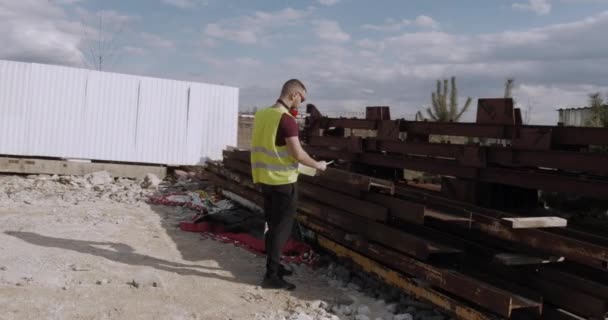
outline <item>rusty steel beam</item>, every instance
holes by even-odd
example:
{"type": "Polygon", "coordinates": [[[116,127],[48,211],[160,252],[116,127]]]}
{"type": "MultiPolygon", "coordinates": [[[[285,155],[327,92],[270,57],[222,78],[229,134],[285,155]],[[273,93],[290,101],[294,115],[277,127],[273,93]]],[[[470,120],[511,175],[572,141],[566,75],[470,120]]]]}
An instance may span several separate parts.
{"type": "Polygon", "coordinates": [[[534,290],[543,296],[543,301],[558,306],[563,309],[577,314],[586,317],[594,319],[605,319],[608,315],[608,300],[589,293],[578,290],[575,286],[570,286],[551,280],[541,278],[537,275],[533,275],[529,273],[510,274],[502,273],[505,277],[509,277],[512,281],[516,281],[534,290]]]}
{"type": "Polygon", "coordinates": [[[608,162],[608,155],[604,154],[583,152],[547,151],[542,151],[522,150],[502,148],[487,148],[486,158],[489,163],[494,163],[506,166],[533,167],[542,167],[566,170],[578,172],[589,172],[601,174],[608,174],[608,166],[604,165],[608,162]]]}
{"type": "Polygon", "coordinates": [[[339,257],[351,259],[353,262],[361,267],[363,271],[377,275],[387,283],[399,288],[411,296],[431,303],[445,311],[456,316],[458,319],[467,320],[494,320],[495,316],[484,313],[466,304],[439,291],[429,288],[421,286],[414,280],[384,266],[329,239],[322,236],[318,236],[317,241],[320,246],[332,252],[339,257]]]}
{"type": "Polygon", "coordinates": [[[536,270],[537,277],[548,281],[558,283],[569,288],[573,288],[580,291],[591,295],[605,301],[608,301],[608,285],[598,281],[594,281],[593,275],[588,274],[594,272],[586,272],[586,270],[575,270],[583,275],[575,274],[574,271],[564,271],[559,268],[551,267],[541,267],[536,270]]]}
{"type": "MultiPolygon", "coordinates": [[[[462,145],[442,143],[414,143],[397,140],[382,140],[374,138],[367,138],[362,140],[363,149],[352,153],[373,152],[385,152],[406,155],[446,158],[460,160],[461,164],[466,165],[472,161],[481,163],[475,167],[485,167],[485,163],[513,167],[540,167],[567,170],[577,172],[587,172],[599,174],[608,174],[608,166],[603,165],[608,161],[608,154],[585,152],[552,151],[546,150],[530,150],[514,148],[487,146],[462,145]],[[465,154],[469,150],[479,150],[471,155],[465,154]],[[464,164],[462,160],[468,160],[464,164]],[[480,158],[475,160],[469,158],[480,158]]],[[[344,148],[352,138],[336,137],[315,137],[311,150],[317,153],[322,153],[323,148],[341,148],[327,155],[352,160],[357,159],[355,154],[349,155],[349,151],[344,148]]]]}
{"type": "Polygon", "coordinates": [[[425,211],[425,206],[414,202],[408,201],[387,195],[374,192],[369,192],[362,195],[363,199],[387,207],[390,217],[399,219],[406,222],[421,225],[424,223],[425,211]]]}
{"type": "Polygon", "coordinates": [[[545,304],[543,307],[543,312],[541,320],[588,320],[588,319],[559,308],[549,305],[545,304]]]}
{"type": "Polygon", "coordinates": [[[356,153],[352,153],[347,151],[341,150],[333,150],[323,147],[308,146],[304,146],[304,149],[313,157],[317,159],[336,160],[355,161],[359,155],[356,153]]]}
{"type": "Polygon", "coordinates": [[[379,166],[398,169],[406,169],[419,171],[430,172],[437,174],[473,179],[478,176],[478,168],[465,167],[461,166],[454,160],[438,159],[432,159],[421,157],[388,156],[380,154],[364,153],[366,154],[361,154],[357,162],[363,163],[368,165],[379,166]]]}
{"type": "MultiPolygon", "coordinates": [[[[501,219],[506,214],[498,212],[494,217],[484,214],[493,211],[430,195],[420,192],[413,191],[407,188],[397,187],[396,194],[421,203],[432,208],[437,208],[445,212],[470,216],[473,221],[471,225],[471,230],[503,240],[524,245],[530,248],[558,256],[563,256],[570,260],[599,269],[607,270],[608,266],[608,247],[576,239],[553,232],[538,229],[514,230],[503,225],[501,219]]],[[[457,231],[457,229],[451,229],[457,224],[442,224],[428,219],[429,225],[434,225],[442,230],[457,231]]]]}
{"type": "Polygon", "coordinates": [[[251,177],[251,167],[250,163],[246,163],[239,160],[230,158],[225,158],[222,164],[226,167],[236,171],[247,176],[251,177]]]}
{"type": "MultiPolygon", "coordinates": [[[[417,257],[421,259],[428,259],[431,255],[446,254],[458,254],[459,250],[428,241],[424,239],[401,232],[384,224],[374,222],[367,218],[361,217],[349,212],[316,202],[319,198],[319,194],[327,194],[327,190],[321,190],[322,192],[308,194],[304,191],[304,198],[299,203],[298,209],[325,221],[350,229],[365,236],[369,239],[388,246],[399,244],[397,250],[417,257]],[[312,195],[312,200],[306,197],[312,195]]],[[[250,189],[255,187],[250,178],[241,174],[225,172],[218,166],[209,166],[210,180],[216,181],[223,187],[234,187],[236,193],[247,198],[256,197],[256,204],[263,203],[261,196],[258,191],[250,189]]],[[[382,208],[384,215],[388,211],[385,207],[369,203],[371,209],[382,208]]],[[[336,206],[336,204],[331,195],[325,197],[336,206]]],[[[299,186],[301,191],[309,186],[299,186]]],[[[351,201],[355,198],[348,199],[343,201],[351,201]]],[[[386,216],[381,218],[386,222],[386,216]]],[[[371,214],[371,218],[378,217],[371,214]]]]}
{"type": "Polygon", "coordinates": [[[391,249],[363,241],[352,240],[348,232],[303,217],[300,221],[313,231],[335,241],[393,269],[404,273],[426,282],[430,285],[441,289],[449,293],[464,299],[484,308],[489,311],[494,312],[507,318],[511,317],[513,309],[530,309],[540,316],[541,303],[520,296],[511,292],[498,288],[452,270],[439,268],[405,256],[391,249]]]}
{"type": "Polygon", "coordinates": [[[417,258],[421,260],[427,260],[432,256],[461,254],[460,250],[446,246],[397,230],[386,225],[368,220],[338,209],[318,203],[310,199],[304,199],[299,202],[298,210],[314,218],[339,227],[372,241],[379,243],[403,253],[417,258]]]}
{"type": "Polygon", "coordinates": [[[333,207],[339,208],[350,213],[375,221],[387,221],[388,211],[386,207],[366,201],[347,196],[337,192],[331,191],[325,188],[302,182],[298,182],[298,190],[301,195],[333,207]]]}
{"type": "Polygon", "coordinates": [[[370,165],[429,172],[437,174],[469,179],[476,179],[481,181],[548,191],[571,193],[598,199],[608,199],[608,182],[581,178],[551,173],[540,173],[536,171],[524,171],[511,169],[463,167],[453,160],[404,157],[365,153],[360,156],[358,162],[370,165]]]}
{"type": "Polygon", "coordinates": [[[263,208],[264,202],[263,197],[258,191],[238,185],[235,181],[232,181],[228,178],[217,174],[213,172],[206,172],[206,176],[218,186],[229,191],[233,192],[238,195],[251,201],[257,205],[263,208]]]}
{"type": "MultiPolygon", "coordinates": [[[[600,145],[608,145],[608,129],[602,128],[576,127],[550,126],[534,126],[466,123],[419,122],[415,121],[393,120],[398,122],[400,127],[400,131],[415,135],[438,135],[493,138],[498,139],[511,139],[517,136],[519,130],[524,129],[530,132],[534,131],[541,132],[551,131],[551,142],[552,146],[577,146],[600,145]]],[[[378,129],[380,121],[360,119],[350,119],[320,118],[320,127],[325,129],[333,127],[374,130],[378,129]]]]}
{"type": "Polygon", "coordinates": [[[327,179],[323,179],[319,177],[314,177],[303,175],[298,176],[298,182],[304,182],[315,185],[323,187],[327,189],[347,195],[356,198],[361,198],[364,191],[359,188],[346,185],[340,182],[327,179]]]}
{"type": "Polygon", "coordinates": [[[493,168],[479,170],[479,180],[534,189],[557,192],[567,193],[571,193],[598,199],[608,199],[608,182],[600,180],[595,180],[555,174],[532,172],[493,168]]]}
{"type": "Polygon", "coordinates": [[[398,141],[384,140],[380,140],[372,138],[369,138],[364,140],[365,151],[385,152],[394,153],[424,156],[452,158],[456,159],[462,146],[449,144],[433,143],[414,143],[398,141]]]}
{"type": "Polygon", "coordinates": [[[223,158],[226,159],[232,159],[250,163],[250,151],[248,150],[224,150],[223,153],[223,158]]]}
{"type": "Polygon", "coordinates": [[[323,137],[319,136],[311,136],[309,140],[307,145],[315,147],[327,147],[336,148],[342,150],[346,150],[350,152],[357,153],[363,151],[363,138],[358,136],[346,137],[337,137],[327,136],[323,137]]]}

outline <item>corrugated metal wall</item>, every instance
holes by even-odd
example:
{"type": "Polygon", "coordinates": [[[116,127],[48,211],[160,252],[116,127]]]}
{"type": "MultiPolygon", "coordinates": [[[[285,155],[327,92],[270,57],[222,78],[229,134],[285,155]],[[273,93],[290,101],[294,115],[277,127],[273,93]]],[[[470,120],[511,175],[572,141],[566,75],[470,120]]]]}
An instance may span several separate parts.
{"type": "Polygon", "coordinates": [[[0,60],[0,154],[9,155],[54,157],[177,165],[189,165],[200,164],[209,159],[221,159],[223,148],[237,145],[238,88],[198,83],[135,76],[48,65],[33,64],[0,60]]]}
{"type": "Polygon", "coordinates": [[[588,126],[592,118],[593,113],[591,108],[573,108],[569,109],[558,109],[559,115],[559,122],[563,123],[566,126],[572,126],[581,127],[588,126]]]}

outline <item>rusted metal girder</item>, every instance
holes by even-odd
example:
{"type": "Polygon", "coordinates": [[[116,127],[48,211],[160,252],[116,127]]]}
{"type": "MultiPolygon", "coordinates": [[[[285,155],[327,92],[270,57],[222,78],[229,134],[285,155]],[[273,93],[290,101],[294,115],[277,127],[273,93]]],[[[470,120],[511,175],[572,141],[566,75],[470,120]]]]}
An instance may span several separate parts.
{"type": "Polygon", "coordinates": [[[494,312],[509,319],[515,309],[528,309],[539,317],[541,313],[541,303],[498,288],[452,270],[439,268],[405,256],[391,249],[364,241],[350,240],[348,232],[315,221],[303,216],[300,221],[306,226],[317,233],[335,241],[393,269],[404,273],[426,282],[430,285],[441,289],[449,293],[462,298],[484,308],[489,311],[494,312]]]}
{"type": "Polygon", "coordinates": [[[357,162],[369,165],[400,169],[405,169],[428,172],[443,175],[460,177],[461,178],[476,179],[478,176],[478,168],[460,166],[456,161],[444,159],[419,157],[394,156],[390,156],[379,154],[370,153],[360,154],[357,162]]]}
{"type": "MultiPolygon", "coordinates": [[[[484,209],[426,194],[419,192],[412,192],[412,190],[407,188],[399,187],[396,192],[402,196],[409,196],[409,198],[421,204],[431,207],[439,208],[441,210],[448,210],[453,213],[465,213],[474,220],[473,230],[496,237],[500,239],[516,243],[520,243],[531,248],[541,250],[544,252],[560,256],[564,256],[569,260],[575,261],[595,268],[602,269],[608,268],[608,248],[588,242],[572,238],[566,235],[562,235],[547,231],[534,229],[526,230],[513,230],[504,226],[500,219],[504,216],[489,216],[487,215],[491,210],[484,209]]],[[[454,225],[449,223],[447,226],[454,225]]]]}
{"type": "Polygon", "coordinates": [[[540,320],[588,320],[588,319],[553,306],[544,304],[543,309],[543,314],[540,320]]]}
{"type": "Polygon", "coordinates": [[[461,166],[455,160],[435,159],[426,159],[419,157],[387,156],[367,153],[360,155],[358,162],[370,165],[430,172],[443,175],[469,179],[476,179],[481,181],[541,190],[557,192],[572,193],[598,199],[608,199],[608,182],[602,180],[581,178],[574,176],[562,175],[554,173],[540,173],[536,171],[526,171],[510,169],[490,168],[474,168],[461,166]]]}
{"type": "Polygon", "coordinates": [[[410,223],[420,225],[424,224],[425,210],[425,206],[409,201],[407,201],[391,196],[374,192],[363,193],[363,199],[370,202],[385,206],[389,210],[388,212],[391,218],[395,218],[410,223]]]}
{"type": "MultiPolygon", "coordinates": [[[[608,145],[608,129],[602,128],[576,127],[548,126],[533,126],[511,125],[489,124],[465,123],[420,122],[415,121],[393,120],[399,122],[400,131],[413,135],[422,136],[437,135],[493,138],[498,139],[519,139],[518,130],[525,129],[529,132],[550,132],[550,138],[551,146],[577,146],[600,145],[608,145]]],[[[350,119],[322,118],[315,120],[322,129],[337,127],[357,129],[377,130],[379,126],[379,121],[360,119],[350,119]]]]}
{"type": "MultiPolygon", "coordinates": [[[[514,230],[505,226],[501,221],[505,214],[498,212],[494,217],[486,214],[493,211],[427,194],[399,186],[396,190],[396,194],[410,200],[421,203],[431,208],[437,208],[444,212],[463,215],[472,219],[471,230],[503,240],[524,245],[527,247],[558,256],[563,256],[570,260],[599,269],[607,270],[608,266],[608,247],[580,240],[556,233],[539,229],[514,230]]],[[[424,222],[443,230],[454,232],[458,230],[453,228],[459,224],[443,223],[436,220],[428,220],[424,222]]]]}
{"type": "MultiPolygon", "coordinates": [[[[377,220],[386,221],[387,208],[381,205],[345,196],[343,199],[331,191],[305,184],[299,183],[299,188],[304,198],[300,200],[298,208],[302,211],[333,224],[343,227],[365,236],[369,239],[390,246],[397,245],[399,251],[415,256],[421,259],[426,259],[433,255],[453,254],[461,252],[459,250],[445,246],[414,236],[401,232],[386,225],[372,221],[377,220]],[[351,212],[346,208],[357,210],[361,212],[361,217],[351,212]],[[317,202],[325,200],[329,205],[325,205],[317,202]],[[330,205],[338,206],[343,209],[338,209],[330,205]]],[[[226,179],[232,180],[235,184],[236,193],[245,197],[255,197],[255,204],[263,203],[258,191],[251,189],[256,187],[248,176],[238,173],[231,172],[217,165],[210,165],[208,169],[211,179],[224,187],[229,183],[226,179]]],[[[421,208],[411,204],[409,208],[420,210],[421,208]]],[[[417,211],[412,213],[417,215],[424,212],[417,211]]],[[[405,216],[408,213],[402,212],[398,214],[405,216]]],[[[373,198],[377,200],[382,200],[382,198],[373,198]]],[[[412,219],[421,219],[417,217],[412,219]]]]}
{"type": "MultiPolygon", "coordinates": [[[[578,283],[578,281],[566,278],[568,282],[560,281],[553,281],[543,276],[542,278],[534,277],[526,281],[529,286],[545,294],[546,300],[574,312],[585,315],[595,315],[602,314],[606,299],[598,299],[597,295],[605,293],[605,289],[592,282],[577,286],[569,284],[571,282],[578,283]],[[572,291],[576,288],[576,291],[569,295],[563,293],[572,291]],[[596,293],[590,293],[583,290],[590,290],[596,293]]],[[[226,183],[222,184],[225,188],[251,200],[255,199],[255,195],[259,193],[245,187],[254,185],[250,182],[245,181],[250,178],[241,175],[239,182],[226,183]]],[[[390,236],[382,238],[377,242],[389,245],[396,243],[412,243],[412,240],[397,240],[393,239],[389,241],[390,236]]],[[[314,207],[320,207],[315,204],[306,208],[307,200],[304,200],[304,208],[300,207],[301,211],[318,219],[320,217],[314,215],[314,207]]],[[[343,220],[333,218],[331,223],[340,227],[347,226],[351,219],[343,220]]],[[[364,228],[374,235],[387,233],[383,230],[379,230],[362,225],[361,228],[364,228]]],[[[337,210],[326,206],[325,208],[319,208],[317,212],[331,212],[337,210]]],[[[349,235],[350,239],[357,239],[357,234],[365,238],[370,234],[363,234],[355,231],[355,236],[349,235]]],[[[554,239],[541,239],[537,242],[544,243],[554,243],[554,239]]],[[[585,251],[589,248],[584,247],[580,247],[580,251],[585,251]]],[[[544,314],[543,319],[553,319],[544,314]]],[[[566,313],[560,312],[559,315],[569,315],[566,313]]],[[[258,197],[258,203],[262,200],[258,197]]],[[[362,218],[354,218],[358,219],[366,220],[362,218]]]]}
{"type": "MultiPolygon", "coordinates": [[[[355,212],[360,212],[360,215],[379,221],[386,221],[387,217],[387,213],[392,217],[415,224],[424,224],[425,209],[424,206],[413,202],[393,197],[387,194],[382,194],[374,192],[366,192],[368,188],[364,186],[368,183],[375,183],[382,184],[381,190],[387,190],[388,185],[392,186],[391,191],[393,191],[395,186],[391,183],[387,184],[381,180],[369,180],[366,184],[365,179],[344,180],[337,174],[317,177],[300,176],[298,182],[301,187],[301,192],[307,193],[316,199],[326,198],[328,204],[341,205],[345,210],[350,206],[354,207],[355,212]],[[345,197],[341,195],[335,196],[336,191],[350,197],[345,197]],[[355,185],[349,185],[346,181],[351,181],[355,185]],[[382,208],[378,211],[378,205],[382,208]],[[366,205],[359,205],[363,202],[366,205]],[[332,180],[331,177],[338,180],[332,180]],[[321,186],[324,190],[320,190],[321,186]]],[[[219,165],[214,164],[210,164],[209,168],[212,172],[226,176],[232,176],[234,180],[249,187],[254,188],[246,163],[238,161],[226,161],[226,167],[236,171],[238,174],[230,171],[219,165]]]]}
{"type": "Polygon", "coordinates": [[[374,222],[335,208],[318,203],[313,200],[304,198],[299,202],[298,209],[302,212],[317,219],[333,225],[338,226],[352,233],[360,236],[370,241],[376,242],[422,260],[427,260],[432,256],[461,254],[460,250],[436,243],[398,230],[384,224],[374,222]]]}
{"type": "Polygon", "coordinates": [[[387,221],[388,209],[383,206],[352,197],[304,182],[298,182],[298,190],[300,194],[304,196],[334,207],[339,208],[350,213],[375,221],[387,221]]]}
{"type": "Polygon", "coordinates": [[[590,282],[573,274],[562,272],[557,273],[566,279],[548,277],[546,273],[536,272],[535,269],[543,270],[543,267],[535,268],[525,268],[517,269],[501,267],[494,267],[493,272],[504,280],[524,286],[542,295],[544,302],[561,308],[575,314],[593,319],[604,319],[608,313],[608,301],[601,291],[605,291],[605,287],[599,283],[595,282],[590,282]],[[590,291],[589,288],[598,289],[601,292],[590,291]],[[580,284],[575,280],[585,281],[586,283],[580,284]]]}
{"type": "Polygon", "coordinates": [[[490,124],[511,125],[515,125],[515,116],[512,98],[479,98],[478,103],[476,123],[481,124],[490,124]]]}
{"type": "Polygon", "coordinates": [[[222,176],[213,172],[206,172],[206,176],[218,186],[222,188],[222,189],[226,189],[238,195],[251,201],[257,205],[263,208],[264,202],[263,196],[257,191],[246,187],[240,186],[236,183],[232,181],[227,177],[222,176]]]}
{"type": "Polygon", "coordinates": [[[495,164],[512,167],[540,167],[566,170],[576,172],[587,172],[599,174],[608,174],[608,166],[604,165],[608,162],[608,154],[588,152],[579,152],[536,150],[489,146],[462,145],[442,143],[414,143],[397,140],[383,140],[372,138],[357,140],[363,147],[359,150],[345,147],[354,138],[330,137],[312,137],[309,146],[318,153],[324,149],[317,147],[337,148],[343,158],[356,159],[356,155],[347,156],[348,152],[358,153],[369,152],[382,152],[395,153],[404,155],[434,157],[458,160],[460,164],[467,166],[484,167],[488,164],[495,164]]]}
{"type": "Polygon", "coordinates": [[[421,286],[414,280],[386,267],[327,238],[319,235],[317,239],[319,245],[340,257],[349,259],[359,266],[366,272],[374,274],[390,284],[401,289],[409,295],[429,302],[451,314],[455,315],[458,319],[469,320],[494,320],[495,316],[481,312],[470,306],[462,302],[436,290],[421,286]]]}
{"type": "Polygon", "coordinates": [[[541,151],[523,150],[487,147],[486,158],[488,162],[511,167],[541,167],[558,169],[579,172],[587,172],[601,174],[608,174],[608,166],[605,165],[608,161],[608,155],[596,153],[571,152],[561,151],[541,151]]]}

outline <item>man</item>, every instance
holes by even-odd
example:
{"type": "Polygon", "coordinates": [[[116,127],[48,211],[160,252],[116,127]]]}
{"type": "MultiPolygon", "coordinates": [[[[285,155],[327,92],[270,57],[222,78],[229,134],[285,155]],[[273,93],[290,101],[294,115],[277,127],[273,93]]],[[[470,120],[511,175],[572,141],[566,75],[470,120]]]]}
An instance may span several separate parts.
{"type": "Polygon", "coordinates": [[[295,285],[284,280],[283,276],[288,276],[292,273],[279,263],[282,249],[291,234],[297,207],[297,193],[296,184],[298,176],[298,163],[324,171],[327,165],[324,161],[315,161],[303,149],[299,140],[299,129],[297,123],[290,110],[305,101],[307,91],[302,82],[296,79],[291,79],[284,84],[279,98],[274,105],[256,112],[254,122],[251,154],[252,174],[254,183],[261,184],[264,198],[264,207],[267,229],[265,236],[265,243],[267,256],[266,273],[262,284],[262,288],[284,289],[291,290],[295,289],[295,285]]]}

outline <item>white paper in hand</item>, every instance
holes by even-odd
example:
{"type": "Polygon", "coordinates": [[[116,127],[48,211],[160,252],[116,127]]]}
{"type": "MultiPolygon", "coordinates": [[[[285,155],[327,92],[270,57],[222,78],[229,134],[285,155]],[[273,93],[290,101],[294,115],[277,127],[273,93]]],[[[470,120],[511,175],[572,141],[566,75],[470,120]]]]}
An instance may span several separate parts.
{"type": "Polygon", "coordinates": [[[299,163],[298,167],[298,171],[301,175],[302,174],[310,176],[315,176],[317,171],[315,168],[309,167],[299,163]]]}

